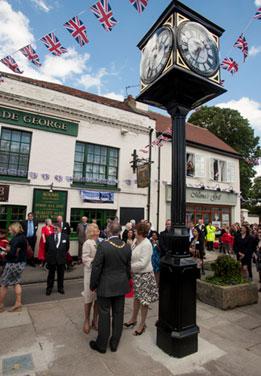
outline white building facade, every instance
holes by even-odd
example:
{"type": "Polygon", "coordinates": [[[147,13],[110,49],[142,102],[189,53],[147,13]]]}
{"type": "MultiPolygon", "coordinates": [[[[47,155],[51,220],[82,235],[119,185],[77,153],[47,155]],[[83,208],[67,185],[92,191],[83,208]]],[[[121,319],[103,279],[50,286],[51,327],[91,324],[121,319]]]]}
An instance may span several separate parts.
{"type": "MultiPolygon", "coordinates": [[[[28,212],[34,211],[40,222],[49,217],[54,220],[59,213],[75,229],[82,215],[87,215],[90,222],[94,218],[102,228],[107,218],[119,216],[122,224],[133,218],[137,220],[147,217],[148,188],[137,188],[136,177],[132,170],[130,163],[135,148],[142,158],[141,150],[149,144],[149,134],[153,131],[153,138],[160,130],[162,121],[169,122],[169,118],[161,116],[155,118],[155,113],[148,112],[142,104],[131,105],[59,85],[8,74],[4,74],[5,78],[0,88],[0,227],[6,228],[12,221],[24,219],[28,212]]],[[[193,146],[187,141],[187,159],[193,167],[187,179],[187,220],[196,221],[202,215],[205,221],[212,220],[229,223],[240,221],[239,180],[239,157],[233,149],[224,151],[195,142],[193,146]]],[[[152,149],[151,180],[150,221],[162,231],[166,218],[170,217],[171,144],[166,142],[160,149],[161,156],[159,161],[159,149],[156,145],[152,149]]],[[[144,159],[149,156],[143,154],[144,159]]]]}
{"type": "MultiPolygon", "coordinates": [[[[186,126],[186,225],[190,222],[197,223],[198,219],[203,219],[204,223],[213,222],[217,227],[225,224],[229,225],[236,222],[240,222],[240,197],[239,154],[232,148],[206,129],[187,123],[186,126]]],[[[155,148],[153,156],[157,166],[160,166],[160,190],[154,186],[154,198],[160,191],[160,196],[156,213],[160,211],[159,228],[164,226],[163,219],[171,218],[171,141],[164,143],[160,150],[160,154],[155,148]]],[[[152,116],[156,122],[156,128],[159,133],[164,132],[167,128],[171,127],[171,122],[170,118],[154,113],[152,116]]]]}

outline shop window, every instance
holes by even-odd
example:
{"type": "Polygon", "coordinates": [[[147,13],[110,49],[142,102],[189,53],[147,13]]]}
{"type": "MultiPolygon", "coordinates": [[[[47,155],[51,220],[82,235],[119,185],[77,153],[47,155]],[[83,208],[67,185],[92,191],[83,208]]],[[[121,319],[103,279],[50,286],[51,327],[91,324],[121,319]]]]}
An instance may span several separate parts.
{"type": "Polygon", "coordinates": [[[227,181],[232,183],[236,181],[236,170],[235,163],[232,161],[228,161],[227,164],[227,181]]]}
{"type": "Polygon", "coordinates": [[[227,165],[225,161],[220,160],[211,158],[210,163],[210,176],[211,180],[222,182],[224,182],[228,179],[226,179],[227,165]]]}
{"type": "Polygon", "coordinates": [[[98,225],[100,229],[104,229],[106,227],[107,221],[108,218],[114,219],[116,215],[116,210],[111,210],[80,208],[72,208],[71,210],[70,225],[74,232],[76,232],[77,227],[78,223],[80,223],[82,216],[86,216],[88,219],[88,223],[92,223],[93,220],[96,220],[97,224],[98,225]]]}
{"type": "Polygon", "coordinates": [[[101,145],[92,144],[88,143],[76,142],[75,156],[74,161],[74,181],[77,182],[106,186],[110,185],[115,186],[117,185],[118,171],[119,155],[119,151],[118,149],[105,146],[101,145]]]}
{"type": "Polygon", "coordinates": [[[190,153],[187,153],[186,156],[186,176],[190,177],[194,177],[195,171],[195,159],[194,154],[190,153]]]}
{"type": "Polygon", "coordinates": [[[205,177],[205,160],[204,156],[195,154],[195,177],[205,177]]]}
{"type": "Polygon", "coordinates": [[[21,206],[5,205],[1,205],[0,208],[0,228],[3,229],[8,229],[9,225],[10,225],[15,222],[20,222],[26,219],[26,206],[21,206]]]}
{"type": "Polygon", "coordinates": [[[18,177],[27,177],[28,173],[28,169],[30,153],[31,143],[31,133],[7,128],[1,128],[0,149],[0,175],[18,177]]]}

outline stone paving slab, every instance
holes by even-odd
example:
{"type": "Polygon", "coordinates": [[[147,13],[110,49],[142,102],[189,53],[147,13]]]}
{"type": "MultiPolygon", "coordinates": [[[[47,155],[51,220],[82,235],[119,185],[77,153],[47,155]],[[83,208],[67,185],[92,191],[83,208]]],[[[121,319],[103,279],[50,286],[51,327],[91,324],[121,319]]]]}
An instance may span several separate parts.
{"type": "MultiPolygon", "coordinates": [[[[48,270],[45,268],[40,268],[38,264],[36,267],[32,267],[28,265],[25,269],[22,276],[22,284],[24,285],[34,283],[39,283],[46,282],[48,273],[48,270]]],[[[72,269],[70,272],[66,271],[64,276],[65,280],[76,279],[83,278],[83,267],[82,265],[78,265],[76,264],[72,269]]]]}
{"type": "Polygon", "coordinates": [[[20,312],[10,312],[6,311],[0,314],[0,330],[2,329],[9,328],[31,324],[31,319],[27,310],[24,309],[20,312]]]}
{"type": "MultiPolygon", "coordinates": [[[[199,352],[182,359],[176,359],[168,356],[155,345],[156,330],[155,325],[158,309],[157,304],[153,304],[149,311],[146,331],[141,337],[132,336],[133,329],[124,329],[119,349],[116,353],[111,353],[109,349],[106,354],[99,354],[92,351],[89,347],[89,341],[96,338],[97,332],[93,330],[87,337],[82,331],[84,314],[82,297],[69,299],[28,305],[24,307],[21,313],[11,313],[7,312],[0,314],[0,375],[23,376],[152,376],[261,376],[261,302],[250,306],[237,308],[231,311],[223,311],[199,302],[197,306],[197,320],[200,327],[199,344],[199,352]],[[22,369],[22,365],[30,364],[29,357],[32,361],[32,369],[22,369]],[[10,374],[6,365],[13,361],[13,368],[10,374]]],[[[125,320],[129,319],[131,313],[132,299],[126,299],[125,320]]]]}

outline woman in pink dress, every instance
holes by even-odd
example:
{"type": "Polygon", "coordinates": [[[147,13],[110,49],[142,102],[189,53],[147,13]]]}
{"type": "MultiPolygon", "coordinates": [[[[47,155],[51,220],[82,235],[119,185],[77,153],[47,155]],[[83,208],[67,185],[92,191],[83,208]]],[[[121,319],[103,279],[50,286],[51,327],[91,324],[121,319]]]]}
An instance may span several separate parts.
{"type": "Polygon", "coordinates": [[[49,236],[54,233],[54,228],[52,224],[52,220],[50,219],[46,219],[45,224],[46,225],[42,227],[41,233],[41,237],[39,245],[38,255],[38,259],[42,262],[41,266],[44,266],[46,258],[46,252],[45,248],[46,244],[46,238],[49,236]]]}

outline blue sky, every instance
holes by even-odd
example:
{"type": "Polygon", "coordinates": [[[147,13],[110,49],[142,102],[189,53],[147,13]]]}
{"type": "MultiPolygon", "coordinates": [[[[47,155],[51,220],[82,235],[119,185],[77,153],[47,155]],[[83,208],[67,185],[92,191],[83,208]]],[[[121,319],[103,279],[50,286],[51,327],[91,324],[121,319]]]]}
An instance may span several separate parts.
{"type": "MultiPolygon", "coordinates": [[[[0,0],[0,13],[2,24],[0,31],[0,51],[2,58],[29,43],[34,43],[44,65],[38,70],[31,66],[20,53],[13,55],[24,70],[24,75],[58,82],[84,90],[122,100],[126,95],[126,87],[139,85],[139,70],[140,54],[136,45],[142,37],[170,2],[170,0],[149,0],[147,7],[141,16],[130,4],[128,0],[109,0],[118,23],[111,32],[106,32],[88,8],[97,0],[0,0]],[[63,27],[63,23],[83,10],[87,10],[80,17],[87,27],[87,32],[90,42],[87,46],[81,48],[63,27]],[[69,53],[60,57],[53,57],[39,40],[44,34],[56,29],[55,32],[65,47],[69,48],[69,53]]],[[[225,86],[228,92],[209,104],[217,104],[223,107],[230,107],[240,110],[243,116],[247,117],[254,128],[257,135],[261,136],[261,100],[260,89],[261,37],[261,20],[254,20],[246,34],[250,49],[250,56],[245,64],[242,64],[242,53],[233,47],[233,44],[255,13],[257,7],[261,5],[261,0],[220,0],[216,1],[202,0],[183,0],[185,4],[221,26],[226,30],[221,41],[221,57],[231,56],[241,63],[238,74],[232,76],[223,70],[222,76],[225,81],[225,86]]],[[[138,87],[128,88],[128,94],[137,95],[139,91],[138,87]]],[[[7,71],[2,64],[0,70],[7,71]]]]}

